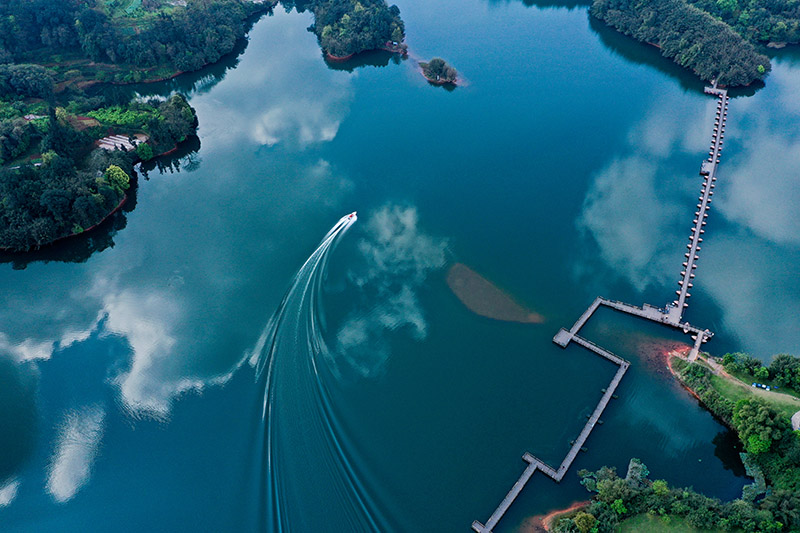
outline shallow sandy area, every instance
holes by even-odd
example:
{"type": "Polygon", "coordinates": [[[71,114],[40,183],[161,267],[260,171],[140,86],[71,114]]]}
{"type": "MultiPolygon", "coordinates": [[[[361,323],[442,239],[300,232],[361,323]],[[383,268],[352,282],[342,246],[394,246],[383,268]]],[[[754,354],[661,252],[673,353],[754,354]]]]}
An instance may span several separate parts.
{"type": "Polygon", "coordinates": [[[479,274],[465,265],[457,262],[449,270],[447,276],[447,284],[465,306],[479,315],[498,320],[526,323],[540,323],[545,320],[541,315],[530,310],[516,302],[512,297],[479,274]]]}

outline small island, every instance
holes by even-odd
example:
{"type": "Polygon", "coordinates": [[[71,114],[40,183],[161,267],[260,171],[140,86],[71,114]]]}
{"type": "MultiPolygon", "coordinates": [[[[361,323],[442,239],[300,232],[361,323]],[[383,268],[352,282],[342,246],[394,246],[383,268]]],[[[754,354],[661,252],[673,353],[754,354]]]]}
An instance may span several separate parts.
{"type": "Polygon", "coordinates": [[[457,81],[458,72],[444,60],[440,58],[434,58],[427,62],[421,62],[420,65],[423,75],[430,83],[438,85],[455,85],[457,81]]]}
{"type": "Polygon", "coordinates": [[[32,159],[0,168],[0,249],[16,251],[29,250],[93,228],[121,208],[126,199],[135,162],[169,151],[197,130],[197,119],[195,113],[183,96],[176,94],[166,100],[135,101],[125,106],[108,106],[89,111],[74,105],[67,109],[47,102],[43,117],[31,119],[24,117],[11,120],[9,134],[1,138],[0,153],[4,157],[13,157],[15,152],[36,151],[32,159]]]}
{"type": "Polygon", "coordinates": [[[405,55],[408,47],[403,43],[405,37],[403,21],[400,17],[400,9],[395,5],[389,6],[385,0],[314,0],[311,6],[316,21],[309,29],[315,33],[327,59],[337,61],[347,60],[356,54],[367,51],[382,50],[405,55]]]}

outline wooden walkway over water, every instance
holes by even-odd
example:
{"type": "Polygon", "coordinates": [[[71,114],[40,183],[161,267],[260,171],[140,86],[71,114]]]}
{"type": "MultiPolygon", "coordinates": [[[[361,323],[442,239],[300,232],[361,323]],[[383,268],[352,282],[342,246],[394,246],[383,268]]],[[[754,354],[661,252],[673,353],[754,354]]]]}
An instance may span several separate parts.
{"type": "MultiPolygon", "coordinates": [[[[565,332],[570,335],[570,340],[586,348],[619,366],[612,380],[605,390],[603,395],[557,470],[529,453],[523,454],[523,460],[527,462],[527,466],[506,496],[484,525],[477,520],[472,523],[472,529],[478,533],[490,533],[511,506],[536,470],[541,471],[556,482],[560,482],[578,455],[592,431],[598,423],[603,412],[612,398],[630,364],[624,359],[576,334],[563,329],[559,333],[565,332]]],[[[593,312],[599,305],[596,300],[591,308],[593,312]]],[[[582,322],[587,321],[591,313],[587,315],[582,322]]]]}
{"type": "Polygon", "coordinates": [[[701,329],[686,322],[673,322],[670,316],[670,308],[660,308],[647,304],[639,307],[619,301],[611,300],[598,296],[569,330],[563,328],[555,335],[553,342],[565,348],[600,306],[605,306],[615,310],[682,330],[686,334],[692,334],[695,341],[698,337],[701,343],[711,338],[714,334],[709,331],[701,329]]]}
{"type": "Polygon", "coordinates": [[[702,164],[700,174],[705,178],[699,196],[692,228],[687,247],[688,251],[684,254],[685,260],[682,265],[681,278],[679,282],[679,288],[676,292],[678,298],[674,301],[670,310],[670,317],[672,321],[679,322],[685,309],[688,305],[687,301],[690,296],[689,290],[692,286],[700,250],[707,218],[715,185],[717,169],[721,156],[729,99],[726,89],[706,88],[706,93],[716,95],[718,99],[709,157],[702,164]]]}
{"type": "Polygon", "coordinates": [[[700,173],[704,178],[691,233],[679,284],[678,298],[663,309],[645,303],[641,308],[623,302],[597,297],[569,330],[561,327],[552,341],[565,349],[571,341],[618,365],[618,369],[593,412],[557,470],[529,453],[523,454],[523,460],[529,464],[484,525],[477,520],[472,523],[472,529],[478,533],[491,533],[537,470],[541,471],[556,482],[560,482],[575,460],[614,394],[631,363],[579,335],[581,329],[600,306],[606,306],[615,310],[680,329],[687,334],[691,334],[694,342],[688,358],[691,362],[697,358],[701,345],[714,335],[707,329],[701,329],[681,321],[689,298],[703,235],[715,185],[717,168],[720,158],[729,98],[725,89],[718,89],[715,82],[714,87],[706,87],[705,92],[717,96],[718,100],[711,145],[708,159],[703,161],[700,173]]]}

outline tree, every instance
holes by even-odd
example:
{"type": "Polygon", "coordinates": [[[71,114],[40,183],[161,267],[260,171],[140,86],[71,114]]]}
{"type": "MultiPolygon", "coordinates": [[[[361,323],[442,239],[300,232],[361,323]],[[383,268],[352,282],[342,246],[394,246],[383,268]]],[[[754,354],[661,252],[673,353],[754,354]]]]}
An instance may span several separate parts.
{"type": "Polygon", "coordinates": [[[103,180],[114,190],[121,195],[125,191],[130,187],[130,178],[126,172],[116,165],[110,165],[105,171],[102,178],[98,178],[103,180]]]}
{"type": "Polygon", "coordinates": [[[759,380],[765,380],[769,378],[769,372],[767,368],[762,366],[761,365],[755,372],[754,376],[759,380]]]}
{"type": "Polygon", "coordinates": [[[146,143],[139,143],[136,147],[136,152],[139,158],[143,161],[148,161],[153,158],[154,154],[152,148],[146,143]]]}
{"type": "Polygon", "coordinates": [[[624,504],[622,499],[615,499],[611,504],[611,509],[619,515],[627,514],[628,510],[624,504]]]}
{"type": "Polygon", "coordinates": [[[639,489],[643,488],[647,483],[647,476],[649,475],[649,471],[639,458],[632,458],[629,462],[628,470],[625,478],[626,482],[634,488],[639,489]]]}
{"type": "Polygon", "coordinates": [[[790,387],[800,391],[800,358],[785,354],[778,354],[772,361],[769,367],[769,371],[773,378],[779,385],[790,387]]]}
{"type": "MultiPolygon", "coordinates": [[[[623,33],[629,35],[642,42],[657,45],[664,56],[689,69],[704,80],[717,79],[721,84],[733,86],[746,85],[763,78],[770,69],[769,59],[757,51],[753,45],[727,24],[684,0],[593,0],[591,14],[623,33]],[[759,72],[758,65],[764,66],[764,72],[759,72]]],[[[714,0],[695,0],[706,8],[708,4],[714,4],[713,9],[719,11],[714,0]]],[[[723,5],[731,5],[726,1],[723,5]]]]}
{"type": "Polygon", "coordinates": [[[667,482],[664,480],[655,480],[652,484],[652,488],[655,495],[661,497],[665,496],[669,494],[669,488],[667,482]]]}
{"type": "Polygon", "coordinates": [[[758,435],[753,434],[748,437],[745,448],[750,453],[755,455],[763,453],[768,451],[771,445],[771,441],[762,437],[758,435]]]}
{"type": "Polygon", "coordinates": [[[580,483],[590,492],[598,492],[598,484],[603,481],[612,481],[618,479],[616,468],[604,466],[596,472],[591,472],[587,470],[583,469],[578,472],[578,474],[581,479],[580,483]]]}
{"type": "Polygon", "coordinates": [[[749,452],[756,454],[763,453],[770,449],[774,442],[780,440],[789,427],[788,421],[779,413],[767,405],[755,399],[748,399],[737,402],[734,410],[733,421],[740,438],[749,452]]]}
{"type": "Polygon", "coordinates": [[[782,523],[792,529],[796,527],[800,527],[800,494],[794,491],[783,489],[773,491],[770,495],[766,497],[762,505],[762,509],[770,511],[774,519],[782,523]]]}
{"type": "Polygon", "coordinates": [[[399,9],[395,6],[389,6],[385,0],[363,0],[353,1],[331,0],[314,0],[311,4],[315,18],[315,22],[311,29],[315,32],[322,48],[328,54],[341,57],[369,50],[382,48],[390,41],[402,43],[404,36],[404,25],[400,17],[399,9]]]}
{"type": "Polygon", "coordinates": [[[575,524],[581,533],[587,533],[593,529],[598,520],[591,514],[584,512],[579,512],[573,519],[575,524]]]}

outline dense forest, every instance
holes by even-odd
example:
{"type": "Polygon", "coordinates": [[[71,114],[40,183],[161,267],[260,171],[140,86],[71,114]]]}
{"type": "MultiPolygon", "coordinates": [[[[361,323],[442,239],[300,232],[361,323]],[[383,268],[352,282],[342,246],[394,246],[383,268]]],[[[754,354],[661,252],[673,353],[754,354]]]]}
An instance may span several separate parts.
{"type": "Polygon", "coordinates": [[[751,41],[774,42],[786,42],[795,43],[800,42],[800,3],[795,0],[688,0],[693,4],[729,25],[742,36],[751,41]]]}
{"type": "Polygon", "coordinates": [[[168,66],[174,70],[183,71],[195,70],[214,62],[233,50],[236,41],[246,34],[245,19],[250,15],[271,5],[251,2],[246,0],[190,0],[185,8],[176,8],[169,3],[156,0],[141,2],[139,8],[118,13],[112,7],[114,3],[97,0],[11,0],[0,3],[0,62],[33,63],[58,62],[63,55],[72,53],[76,59],[144,67],[168,66]]]}
{"type": "Polygon", "coordinates": [[[189,0],[183,3],[164,0],[125,1],[121,0],[11,0],[0,3],[0,164],[4,165],[0,171],[0,248],[24,251],[85,230],[105,218],[125,198],[136,159],[146,160],[167,151],[196,131],[198,119],[184,97],[175,95],[166,100],[111,102],[101,95],[88,96],[83,88],[99,81],[134,82],[150,77],[162,78],[180,71],[196,70],[219,59],[233,50],[237,40],[245,36],[249,15],[271,8],[275,2],[255,2],[248,0],[189,0]],[[94,141],[110,134],[126,136],[145,135],[148,142],[138,144],[135,151],[94,149],[94,141]]]}
{"type": "Polygon", "coordinates": [[[593,0],[590,13],[623,33],[643,42],[655,45],[660,48],[662,55],[691,70],[703,80],[717,79],[720,84],[731,86],[748,85],[757,80],[763,79],[770,69],[769,58],[757,52],[753,44],[746,40],[729,26],[684,0],[593,0]]]}
{"type": "Polygon", "coordinates": [[[364,51],[385,48],[398,49],[402,44],[405,37],[403,20],[402,22],[399,9],[396,5],[389,6],[385,0],[315,0],[309,3],[315,17],[315,23],[311,28],[317,36],[321,46],[326,53],[332,56],[345,57],[364,51]]]}

